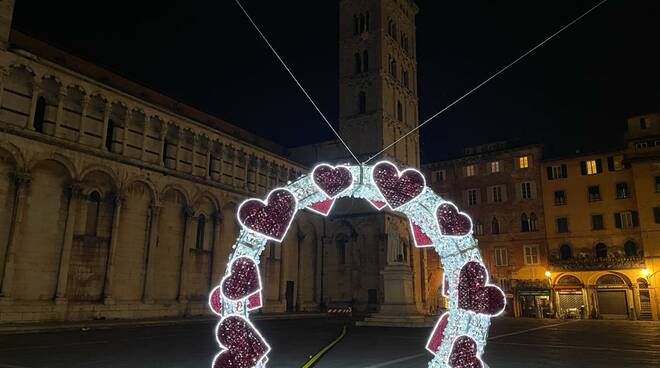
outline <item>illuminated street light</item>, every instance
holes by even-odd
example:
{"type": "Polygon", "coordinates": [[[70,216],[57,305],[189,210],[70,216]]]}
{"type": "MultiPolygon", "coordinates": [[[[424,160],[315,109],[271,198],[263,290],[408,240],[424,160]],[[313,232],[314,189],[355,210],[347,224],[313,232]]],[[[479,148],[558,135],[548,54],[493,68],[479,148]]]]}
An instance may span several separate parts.
{"type": "Polygon", "coordinates": [[[551,272],[549,271],[545,271],[545,276],[548,278],[552,277],[551,276],[551,272]]]}

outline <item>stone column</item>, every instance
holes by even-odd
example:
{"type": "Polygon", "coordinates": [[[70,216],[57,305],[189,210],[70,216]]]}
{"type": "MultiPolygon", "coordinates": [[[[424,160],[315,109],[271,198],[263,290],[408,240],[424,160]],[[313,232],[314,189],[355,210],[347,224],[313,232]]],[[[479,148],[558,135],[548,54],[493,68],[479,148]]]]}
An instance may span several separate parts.
{"type": "Polygon", "coordinates": [[[111,111],[112,104],[108,101],[106,101],[104,111],[103,123],[102,134],[102,138],[100,144],[100,148],[105,151],[109,151],[106,145],[106,142],[108,138],[108,130],[111,111]]]}
{"type": "Polygon", "coordinates": [[[145,118],[144,122],[142,135],[141,152],[141,160],[143,161],[145,160],[145,156],[147,137],[148,126],[150,119],[151,121],[151,117],[145,114],[145,118]]]}
{"type": "Polygon", "coordinates": [[[113,285],[113,278],[115,258],[120,227],[120,218],[123,199],[121,195],[117,195],[115,199],[113,219],[111,231],[110,246],[108,256],[105,278],[103,291],[104,303],[107,304],[114,304],[113,285]]]}
{"type": "Polygon", "coordinates": [[[159,219],[162,208],[159,204],[153,203],[150,208],[149,244],[145,258],[146,268],[144,284],[143,301],[146,303],[152,303],[154,299],[153,297],[155,286],[155,265],[156,261],[155,256],[155,251],[158,240],[159,219]]]}
{"type": "Polygon", "coordinates": [[[131,109],[127,109],[124,124],[123,130],[122,145],[122,155],[126,155],[127,145],[128,135],[128,131],[130,122],[132,115],[131,109]]]}
{"type": "Polygon", "coordinates": [[[30,108],[29,116],[26,129],[27,128],[31,130],[35,130],[34,124],[36,108],[37,102],[41,92],[41,85],[35,75],[35,79],[33,81],[33,85],[32,98],[30,108]]]}
{"type": "Polygon", "coordinates": [[[19,241],[20,230],[24,215],[26,199],[27,200],[31,178],[28,173],[16,173],[14,177],[15,183],[15,190],[13,204],[13,211],[10,224],[7,248],[5,254],[4,269],[0,293],[0,301],[10,301],[12,296],[15,267],[15,257],[19,241]]]}
{"type": "Polygon", "coordinates": [[[79,129],[78,140],[79,144],[84,139],[85,129],[85,120],[90,100],[90,96],[88,95],[83,95],[82,100],[82,107],[81,112],[79,129]]]}
{"type": "Polygon", "coordinates": [[[165,163],[167,151],[166,153],[165,149],[165,143],[167,136],[168,129],[166,123],[162,123],[164,124],[161,126],[160,135],[160,166],[161,166],[165,167],[165,163]]]}
{"type": "Polygon", "coordinates": [[[66,87],[60,85],[60,89],[58,95],[58,106],[57,110],[55,126],[53,135],[57,137],[59,129],[63,122],[63,114],[64,104],[67,94],[66,87]]]}
{"type": "Polygon", "coordinates": [[[75,230],[76,216],[79,209],[82,189],[79,184],[74,184],[67,189],[69,196],[66,224],[64,234],[64,239],[60,256],[58,276],[55,299],[55,304],[65,304],[67,301],[66,295],[67,291],[68,277],[70,267],[70,258],[74,235],[75,230]]]}
{"type": "Polygon", "coordinates": [[[220,247],[221,225],[221,217],[220,212],[213,213],[213,236],[212,243],[210,264],[209,277],[209,291],[211,290],[214,284],[214,272],[220,268],[220,260],[216,260],[221,253],[219,247],[220,247]]]}
{"type": "Polygon", "coordinates": [[[297,271],[297,284],[296,307],[296,311],[300,311],[303,305],[303,278],[304,274],[303,265],[303,258],[304,251],[303,253],[304,246],[305,234],[301,235],[299,229],[298,238],[297,271]]]}
{"type": "Polygon", "coordinates": [[[184,236],[181,254],[180,274],[178,298],[180,303],[187,303],[188,299],[187,290],[187,285],[190,248],[191,248],[191,242],[194,236],[194,210],[189,207],[184,209],[183,217],[184,215],[184,236]]]}
{"type": "Polygon", "coordinates": [[[284,242],[280,242],[280,261],[279,284],[279,296],[278,300],[283,303],[286,303],[285,295],[286,293],[286,278],[285,255],[285,250],[286,248],[284,242]]]}

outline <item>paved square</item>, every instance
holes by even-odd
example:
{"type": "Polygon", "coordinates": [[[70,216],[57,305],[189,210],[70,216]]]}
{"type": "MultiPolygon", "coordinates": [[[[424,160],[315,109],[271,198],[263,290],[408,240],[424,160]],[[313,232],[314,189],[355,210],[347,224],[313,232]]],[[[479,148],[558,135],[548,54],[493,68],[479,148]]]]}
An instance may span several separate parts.
{"type": "MultiPolygon", "coordinates": [[[[0,335],[0,368],[199,368],[210,367],[210,361],[217,351],[213,335],[214,323],[197,323],[174,326],[123,328],[31,334],[0,335]]],[[[660,367],[660,322],[604,321],[581,321],[561,322],[550,320],[496,318],[491,331],[491,340],[486,349],[485,360],[493,368],[515,368],[592,367],[641,368],[660,367]]],[[[378,328],[350,327],[345,338],[320,360],[316,368],[334,368],[425,367],[431,356],[423,348],[430,329],[378,328]]],[[[269,368],[300,367],[315,353],[339,334],[343,325],[338,320],[308,320],[257,321],[258,325],[273,348],[269,368]]]]}

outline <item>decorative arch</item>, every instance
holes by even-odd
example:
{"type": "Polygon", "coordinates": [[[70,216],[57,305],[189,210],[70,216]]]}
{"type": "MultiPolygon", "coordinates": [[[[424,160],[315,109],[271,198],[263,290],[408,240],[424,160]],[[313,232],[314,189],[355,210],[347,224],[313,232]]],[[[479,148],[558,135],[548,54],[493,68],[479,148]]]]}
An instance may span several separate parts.
{"type": "Polygon", "coordinates": [[[151,199],[153,203],[160,203],[159,196],[159,192],[154,184],[148,177],[144,176],[139,176],[134,178],[133,178],[126,182],[122,187],[122,191],[134,184],[139,182],[143,184],[149,188],[150,196],[151,194],[151,199]]]}
{"type": "Polygon", "coordinates": [[[6,141],[0,141],[0,150],[6,151],[8,154],[8,156],[12,158],[14,162],[13,163],[17,171],[22,171],[26,169],[26,162],[24,156],[19,147],[10,142],[6,141]]]}
{"type": "Polygon", "coordinates": [[[624,274],[620,272],[614,271],[606,271],[604,272],[599,272],[591,276],[588,281],[590,285],[605,285],[609,282],[613,282],[617,277],[621,281],[617,284],[612,285],[626,285],[626,287],[632,285],[631,280],[624,274]]]}
{"type": "MultiPolygon", "coordinates": [[[[192,202],[197,211],[196,205],[205,199],[209,200],[210,201],[213,207],[215,213],[216,212],[221,208],[217,199],[213,194],[208,191],[202,191],[197,194],[194,198],[192,202]]],[[[205,215],[213,215],[213,213],[208,213],[205,215]]]]}
{"type": "Polygon", "coordinates": [[[70,159],[63,155],[55,152],[49,152],[47,153],[38,153],[33,156],[28,165],[28,170],[32,171],[38,164],[44,161],[49,160],[55,161],[63,165],[66,169],[71,179],[76,180],[80,177],[74,164],[70,159]]]}
{"type": "Polygon", "coordinates": [[[191,198],[191,197],[188,191],[182,186],[178,184],[174,183],[170,183],[165,186],[159,194],[159,198],[161,198],[165,197],[166,193],[172,190],[174,190],[178,192],[182,195],[185,200],[186,204],[186,206],[191,206],[194,202],[191,198]]]}
{"type": "Polygon", "coordinates": [[[564,274],[559,276],[556,282],[556,285],[569,286],[578,286],[582,287],[584,284],[577,276],[570,274],[564,274]]]}
{"type": "Polygon", "coordinates": [[[112,179],[112,183],[115,188],[118,188],[120,180],[117,174],[110,167],[96,164],[93,164],[86,167],[81,171],[80,176],[80,180],[83,181],[91,174],[94,172],[101,172],[107,175],[112,179]]]}
{"type": "Polygon", "coordinates": [[[433,247],[440,256],[445,272],[444,283],[449,301],[450,311],[441,316],[426,345],[426,349],[434,355],[428,367],[435,368],[445,367],[460,368],[474,367],[477,361],[482,365],[481,358],[483,354],[491,318],[502,313],[505,307],[505,294],[496,286],[491,284],[476,240],[472,235],[472,221],[453,204],[443,199],[426,186],[424,176],[417,170],[410,168],[402,170],[390,162],[382,161],[372,166],[332,166],[324,163],[316,166],[309,175],[304,175],[283,188],[275,188],[263,199],[248,199],[238,207],[237,218],[242,228],[236,242],[223,278],[209,296],[209,305],[212,311],[221,317],[216,332],[217,343],[222,350],[214,359],[213,368],[224,368],[238,365],[261,368],[266,366],[270,347],[265,339],[251,323],[249,311],[262,307],[262,291],[258,262],[268,241],[282,242],[298,211],[306,209],[326,217],[339,197],[363,198],[379,211],[387,208],[408,217],[416,247],[433,247]],[[238,341],[236,337],[247,335],[254,337],[247,341],[238,341]]]}

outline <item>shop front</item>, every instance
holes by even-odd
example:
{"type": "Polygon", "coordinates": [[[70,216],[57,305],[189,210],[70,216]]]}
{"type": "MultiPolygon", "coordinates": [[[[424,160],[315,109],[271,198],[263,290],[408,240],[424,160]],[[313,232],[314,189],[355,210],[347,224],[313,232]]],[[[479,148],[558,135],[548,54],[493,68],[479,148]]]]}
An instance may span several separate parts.
{"type": "Polygon", "coordinates": [[[516,316],[520,317],[537,318],[552,318],[554,314],[554,309],[552,304],[551,291],[547,282],[540,280],[526,280],[516,282],[514,286],[514,295],[516,316]]]}
{"type": "Polygon", "coordinates": [[[558,318],[571,319],[583,319],[587,318],[586,302],[585,301],[584,285],[577,277],[570,275],[565,275],[560,277],[554,288],[557,300],[556,302],[558,318]]]}

